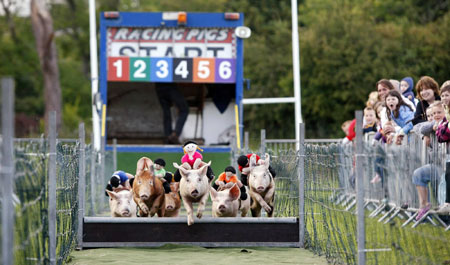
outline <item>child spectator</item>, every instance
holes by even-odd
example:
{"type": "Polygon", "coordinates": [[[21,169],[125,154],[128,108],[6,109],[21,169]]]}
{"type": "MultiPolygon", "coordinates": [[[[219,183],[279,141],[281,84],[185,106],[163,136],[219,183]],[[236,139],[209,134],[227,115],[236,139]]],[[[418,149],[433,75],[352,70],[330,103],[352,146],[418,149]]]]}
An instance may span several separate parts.
{"type": "MultiPolygon", "coordinates": [[[[250,153],[250,154],[240,156],[237,161],[239,167],[238,168],[241,173],[241,181],[244,185],[248,186],[248,175],[250,171],[249,167],[249,163],[250,159],[253,154],[254,153],[250,153]]],[[[269,171],[273,178],[275,178],[276,174],[276,173],[270,165],[269,166],[269,171]]],[[[256,161],[257,165],[260,158],[257,154],[256,156],[256,161]]]]}
{"type": "MultiPolygon", "coordinates": [[[[373,184],[375,184],[383,180],[383,175],[384,175],[383,171],[385,166],[385,157],[386,155],[383,149],[379,146],[378,146],[376,150],[375,167],[375,175],[370,182],[373,184]]],[[[381,145],[388,144],[392,144],[392,139],[394,138],[390,136],[395,134],[395,128],[392,122],[388,121],[387,123],[386,121],[385,127],[380,129],[374,137],[372,144],[376,143],[376,141],[381,141],[381,145]],[[388,142],[388,139],[390,139],[390,142],[388,142]]]]}
{"type": "Polygon", "coordinates": [[[374,109],[370,107],[366,107],[364,110],[364,123],[363,134],[365,134],[371,132],[377,132],[377,121],[376,114],[374,109]]]}
{"type": "Polygon", "coordinates": [[[418,92],[419,103],[417,104],[417,108],[415,112],[413,121],[413,125],[426,121],[426,110],[429,106],[431,104],[436,100],[440,100],[439,93],[439,87],[436,81],[432,78],[428,76],[423,76],[418,82],[416,86],[417,94],[418,92]]]}
{"type": "Polygon", "coordinates": [[[446,81],[449,82],[449,85],[448,85],[441,87],[440,94],[441,92],[441,99],[444,106],[445,112],[445,116],[447,121],[449,121],[450,119],[450,81],[446,81]]]}
{"type": "MultiPolygon", "coordinates": [[[[389,91],[395,90],[394,86],[392,84],[389,80],[383,79],[381,80],[380,80],[376,83],[376,87],[378,92],[378,100],[384,102],[387,95],[389,91]]],[[[386,112],[384,109],[381,113],[380,121],[381,123],[381,127],[389,120],[386,114],[386,112]]],[[[415,111],[415,107],[413,102],[402,96],[403,102],[409,106],[413,111],[415,111]]],[[[386,108],[387,107],[383,108],[386,109],[386,108]]]]}
{"type": "Polygon", "coordinates": [[[236,175],[236,171],[234,167],[230,166],[226,167],[228,168],[225,168],[224,172],[220,174],[218,178],[215,182],[213,186],[214,189],[218,190],[219,188],[223,188],[226,184],[231,183],[236,183],[240,189],[241,194],[240,198],[241,200],[245,200],[247,199],[247,195],[245,187],[242,183],[243,182],[239,181],[236,175]]]}
{"type": "Polygon", "coordinates": [[[368,99],[366,103],[366,107],[370,107],[374,108],[375,103],[378,101],[378,92],[374,91],[372,91],[369,95],[368,99]]]}
{"type": "Polygon", "coordinates": [[[350,143],[354,139],[356,135],[355,130],[356,123],[356,119],[352,119],[354,120],[348,120],[344,122],[341,126],[341,127],[343,131],[346,135],[343,139],[342,142],[344,144],[350,143]]]}
{"type": "Polygon", "coordinates": [[[406,77],[402,79],[400,84],[400,88],[402,95],[409,99],[412,102],[416,105],[415,98],[415,96],[413,92],[414,85],[413,80],[411,77],[406,77]]]}
{"type": "Polygon", "coordinates": [[[400,145],[402,141],[404,136],[408,134],[413,127],[413,125],[411,121],[414,117],[414,113],[410,106],[409,106],[403,101],[402,97],[398,91],[393,90],[388,93],[385,99],[385,103],[387,107],[387,115],[389,119],[394,121],[401,128],[397,135],[397,139],[396,144],[400,145]]]}
{"type": "MultiPolygon", "coordinates": [[[[417,192],[418,192],[420,208],[416,217],[416,220],[420,220],[430,209],[431,205],[428,200],[428,183],[433,180],[437,182],[439,181],[439,177],[441,174],[440,168],[432,164],[427,164],[415,170],[412,177],[413,182],[416,186],[417,192]]],[[[429,109],[432,109],[433,115],[433,121],[425,122],[421,129],[421,133],[427,135],[436,131],[439,125],[443,123],[444,117],[444,109],[442,103],[436,100],[432,105],[429,106],[429,109]]]]}

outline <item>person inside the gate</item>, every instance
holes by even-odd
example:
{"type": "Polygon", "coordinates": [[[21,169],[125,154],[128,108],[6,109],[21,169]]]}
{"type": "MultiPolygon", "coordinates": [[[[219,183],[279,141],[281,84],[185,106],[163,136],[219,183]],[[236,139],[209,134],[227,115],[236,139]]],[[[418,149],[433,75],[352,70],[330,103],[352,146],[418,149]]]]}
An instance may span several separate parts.
{"type": "MultiPolygon", "coordinates": [[[[109,181],[106,187],[106,190],[112,191],[115,189],[120,189],[122,188],[131,190],[133,179],[134,181],[134,177],[133,175],[120,170],[119,171],[115,171],[109,181]]],[[[105,190],[105,196],[109,196],[107,192],[105,190]]]]}
{"type": "Polygon", "coordinates": [[[229,166],[225,168],[224,172],[220,174],[218,178],[214,183],[213,188],[217,190],[220,188],[222,188],[226,187],[228,183],[236,183],[240,189],[241,194],[240,198],[241,200],[245,200],[247,199],[247,195],[245,187],[242,183],[237,177],[235,168],[231,166],[229,166]]]}
{"type": "Polygon", "coordinates": [[[436,100],[440,100],[439,93],[439,87],[436,81],[432,78],[428,76],[425,76],[420,79],[416,85],[416,89],[418,98],[421,101],[417,104],[417,108],[415,112],[413,121],[413,125],[423,122],[427,120],[426,115],[426,109],[436,100]]]}
{"type": "MultiPolygon", "coordinates": [[[[244,185],[248,186],[248,175],[250,171],[249,164],[250,159],[253,154],[254,153],[248,153],[250,154],[240,156],[237,161],[238,165],[238,168],[241,173],[241,181],[244,185]]],[[[269,165],[269,171],[273,178],[277,177],[276,176],[276,173],[274,169],[269,165]]],[[[257,165],[260,158],[256,153],[256,164],[257,162],[257,165]]]]}
{"type": "Polygon", "coordinates": [[[159,158],[154,161],[154,168],[155,176],[159,178],[161,181],[166,194],[170,193],[171,189],[170,188],[170,184],[171,176],[169,180],[166,179],[166,175],[167,173],[165,169],[166,162],[161,158],[159,158]]]}
{"type": "Polygon", "coordinates": [[[390,90],[385,99],[385,104],[387,108],[386,113],[389,119],[394,121],[401,128],[396,135],[396,139],[395,144],[400,145],[402,143],[404,136],[408,134],[413,127],[412,120],[414,117],[414,112],[412,108],[403,101],[402,97],[399,92],[395,90],[390,90]]]}

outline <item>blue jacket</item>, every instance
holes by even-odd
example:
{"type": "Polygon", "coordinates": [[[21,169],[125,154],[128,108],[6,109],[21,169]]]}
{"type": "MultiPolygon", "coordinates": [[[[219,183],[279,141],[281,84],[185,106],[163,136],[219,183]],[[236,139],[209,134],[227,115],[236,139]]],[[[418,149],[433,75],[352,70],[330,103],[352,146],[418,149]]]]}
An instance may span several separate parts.
{"type": "Polygon", "coordinates": [[[409,132],[413,127],[412,121],[414,117],[414,113],[408,106],[404,105],[401,105],[399,109],[399,114],[397,118],[396,119],[391,111],[391,119],[394,120],[397,125],[400,126],[405,134],[408,134],[409,132]]]}
{"type": "Polygon", "coordinates": [[[120,179],[120,183],[122,184],[126,182],[128,179],[128,177],[124,171],[117,171],[113,173],[113,176],[115,176],[119,178],[120,179]]]}
{"type": "Polygon", "coordinates": [[[402,81],[406,81],[408,84],[409,85],[407,90],[404,92],[403,93],[403,97],[404,95],[407,99],[409,95],[413,97],[410,99],[413,104],[415,105],[415,104],[414,100],[415,96],[413,92],[413,86],[414,88],[413,79],[410,77],[406,77],[401,80],[402,81]]]}

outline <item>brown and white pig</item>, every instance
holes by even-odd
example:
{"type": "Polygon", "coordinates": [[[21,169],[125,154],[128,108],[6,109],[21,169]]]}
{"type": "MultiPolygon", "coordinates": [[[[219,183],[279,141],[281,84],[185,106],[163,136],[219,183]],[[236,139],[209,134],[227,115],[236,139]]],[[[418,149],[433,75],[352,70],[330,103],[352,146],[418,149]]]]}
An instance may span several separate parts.
{"type": "Polygon", "coordinates": [[[236,217],[238,213],[239,207],[240,188],[235,184],[230,188],[221,190],[222,191],[217,191],[212,187],[210,187],[210,191],[212,203],[212,217],[236,217]]]}
{"type": "Polygon", "coordinates": [[[110,212],[112,217],[136,217],[136,204],[133,199],[133,195],[131,191],[126,189],[123,189],[118,191],[112,191],[106,190],[110,199],[109,200],[110,212]]]}
{"type": "Polygon", "coordinates": [[[251,212],[253,217],[259,217],[261,214],[261,208],[264,208],[268,216],[271,217],[273,216],[273,205],[275,190],[275,184],[273,178],[268,169],[270,162],[270,157],[266,152],[265,156],[265,160],[261,161],[259,166],[256,162],[256,155],[252,155],[250,159],[249,166],[250,170],[249,177],[249,194],[253,202],[251,206],[251,212]]]}
{"type": "Polygon", "coordinates": [[[146,157],[142,157],[137,164],[137,168],[136,175],[134,180],[132,189],[133,191],[133,198],[136,203],[139,207],[139,216],[143,216],[146,217],[150,215],[152,217],[156,214],[160,217],[164,217],[165,207],[165,194],[161,180],[155,176],[153,164],[152,160],[146,157]]]}
{"type": "Polygon", "coordinates": [[[205,205],[210,192],[209,180],[206,175],[208,167],[212,163],[210,162],[205,164],[198,169],[187,169],[183,166],[179,166],[177,163],[173,163],[175,168],[179,169],[180,173],[182,177],[180,181],[180,192],[183,202],[184,207],[186,208],[187,214],[187,222],[189,226],[194,224],[193,207],[193,203],[199,203],[197,214],[197,218],[201,218],[205,209],[205,205]]]}
{"type": "MultiPolygon", "coordinates": [[[[229,190],[235,186],[239,189],[235,183],[230,182],[220,188],[216,192],[214,188],[211,188],[211,198],[213,202],[213,205],[212,209],[214,217],[226,217],[222,214],[227,211],[226,210],[230,208],[226,205],[233,203],[234,205],[234,200],[231,200],[232,191],[229,190]],[[219,208],[213,206],[215,201],[218,203],[219,208]],[[216,194],[220,195],[223,190],[225,195],[218,196],[217,198],[216,194]],[[223,212],[220,214],[215,214],[215,211],[223,212]],[[220,207],[220,203],[221,204],[225,205],[225,207],[220,207]],[[224,200],[219,197],[225,198],[224,200]]],[[[250,209],[250,199],[249,195],[245,200],[241,200],[239,194],[238,205],[238,213],[240,212],[241,217],[246,217],[248,212],[250,209]]],[[[248,189],[245,185],[246,193],[248,193],[248,189]]],[[[231,215],[234,217],[237,215],[231,215]]]]}
{"type": "Polygon", "coordinates": [[[173,182],[171,183],[170,184],[171,192],[166,194],[165,195],[165,210],[164,217],[176,217],[178,216],[181,205],[181,199],[179,193],[178,194],[179,188],[179,182],[173,182]]]}

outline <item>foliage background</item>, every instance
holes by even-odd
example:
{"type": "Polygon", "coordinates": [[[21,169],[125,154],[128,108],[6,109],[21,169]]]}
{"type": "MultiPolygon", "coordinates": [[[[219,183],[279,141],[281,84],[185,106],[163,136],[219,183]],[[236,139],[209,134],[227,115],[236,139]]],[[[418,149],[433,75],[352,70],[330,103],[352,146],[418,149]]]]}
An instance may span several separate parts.
{"type": "MultiPolygon", "coordinates": [[[[450,36],[450,0],[299,0],[302,111],[308,138],[341,137],[340,124],[351,117],[356,109],[362,109],[369,93],[375,89],[375,84],[380,78],[397,79],[410,76],[417,82],[419,76],[428,75],[434,77],[440,85],[450,78],[450,36]]],[[[97,11],[154,11],[241,12],[245,13],[245,24],[252,29],[252,38],[245,40],[245,78],[251,79],[251,89],[245,92],[245,97],[286,97],[293,96],[290,1],[265,0],[189,0],[154,1],[147,0],[97,0],[97,11]]],[[[91,107],[89,61],[89,25],[87,0],[61,0],[50,4],[59,56],[61,86],[63,94],[63,128],[59,136],[77,136],[77,123],[82,120],[89,126],[91,122],[91,107]]],[[[12,14],[0,17],[0,76],[12,75],[16,82],[16,110],[18,118],[16,128],[18,137],[43,133],[42,119],[44,110],[43,83],[29,17],[22,17],[12,14]]],[[[294,104],[278,104],[269,106],[255,105],[245,107],[245,129],[252,135],[259,135],[260,128],[266,128],[268,138],[294,138],[294,104]]]]}

